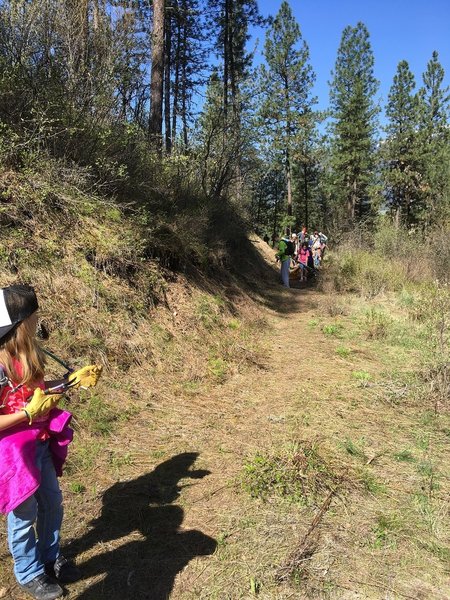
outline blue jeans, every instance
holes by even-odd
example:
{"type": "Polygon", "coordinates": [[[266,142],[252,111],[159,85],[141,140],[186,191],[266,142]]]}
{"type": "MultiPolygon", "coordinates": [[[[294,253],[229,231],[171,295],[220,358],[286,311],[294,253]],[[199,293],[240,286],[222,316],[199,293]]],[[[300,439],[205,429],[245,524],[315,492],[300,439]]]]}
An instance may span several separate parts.
{"type": "Polygon", "coordinates": [[[289,280],[289,273],[291,258],[290,260],[290,257],[282,261],[281,266],[281,275],[282,281],[284,286],[289,288],[290,287],[289,280]]]}
{"type": "Polygon", "coordinates": [[[41,482],[37,491],[30,497],[8,514],[7,518],[8,530],[8,545],[14,560],[14,573],[19,583],[24,584],[32,580],[44,572],[44,566],[46,562],[55,561],[59,554],[59,545],[60,531],[63,515],[62,496],[48,446],[48,442],[38,442],[36,449],[36,463],[41,472],[41,482]]]}

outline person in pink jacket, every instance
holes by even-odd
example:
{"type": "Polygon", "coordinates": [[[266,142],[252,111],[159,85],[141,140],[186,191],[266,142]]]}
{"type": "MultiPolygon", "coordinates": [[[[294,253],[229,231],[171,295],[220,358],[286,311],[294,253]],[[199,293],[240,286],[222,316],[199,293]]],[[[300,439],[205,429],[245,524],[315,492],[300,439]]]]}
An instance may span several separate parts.
{"type": "MultiPolygon", "coordinates": [[[[80,575],[78,568],[60,553],[60,532],[63,516],[62,496],[57,477],[62,474],[62,468],[73,433],[69,426],[71,414],[56,407],[67,387],[79,387],[85,380],[86,368],[91,376],[93,367],[87,367],[69,375],[67,380],[44,382],[45,356],[35,337],[38,320],[38,302],[33,288],[25,285],[15,285],[0,289],[0,465],[0,512],[7,513],[8,545],[14,561],[14,573],[21,588],[36,600],[52,600],[63,595],[63,588],[58,584],[76,581],[80,575]]],[[[101,368],[96,367],[97,379],[101,368]]]]}
{"type": "Polygon", "coordinates": [[[306,281],[307,277],[308,259],[311,253],[311,252],[306,241],[301,244],[298,254],[298,260],[301,270],[300,281],[306,281]]]}

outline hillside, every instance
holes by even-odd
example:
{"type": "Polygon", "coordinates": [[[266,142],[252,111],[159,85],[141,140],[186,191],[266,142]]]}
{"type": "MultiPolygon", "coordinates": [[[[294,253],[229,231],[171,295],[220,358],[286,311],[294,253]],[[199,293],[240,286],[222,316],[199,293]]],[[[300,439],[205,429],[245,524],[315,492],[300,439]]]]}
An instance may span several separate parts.
{"type": "MultiPolygon", "coordinates": [[[[18,279],[35,283],[42,303],[42,319],[49,336],[43,345],[74,366],[97,360],[105,366],[104,376],[94,393],[74,394],[65,402],[75,415],[76,434],[66,475],[61,479],[65,497],[64,551],[81,565],[83,580],[67,587],[67,598],[90,600],[135,598],[191,600],[195,599],[382,598],[447,599],[450,595],[448,584],[449,415],[445,405],[432,397],[420,371],[429,328],[418,290],[392,289],[368,278],[377,289],[346,291],[342,279],[340,293],[331,286],[337,257],[331,255],[320,287],[284,291],[277,283],[272,250],[258,238],[244,239],[233,249],[219,244],[203,268],[193,261],[176,270],[164,266],[163,251],[150,244],[136,217],[72,187],[9,172],[2,176],[2,286],[18,279]]],[[[0,597],[18,600],[24,598],[13,579],[5,535],[0,536],[0,597]]],[[[391,271],[383,276],[392,283],[391,271]]]]}

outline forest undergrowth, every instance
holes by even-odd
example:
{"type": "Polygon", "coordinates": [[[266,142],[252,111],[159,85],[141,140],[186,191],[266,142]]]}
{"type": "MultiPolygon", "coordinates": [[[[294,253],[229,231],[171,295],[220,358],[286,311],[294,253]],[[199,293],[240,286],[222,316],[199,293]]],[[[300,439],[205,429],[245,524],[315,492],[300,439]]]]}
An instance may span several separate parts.
{"type": "MultiPolygon", "coordinates": [[[[375,241],[371,251],[343,248],[328,255],[318,286],[285,290],[277,284],[273,251],[259,239],[230,236],[233,218],[214,215],[211,219],[234,244],[205,247],[204,259],[183,260],[175,228],[152,244],[152,230],[135,214],[93,196],[55,174],[6,171],[1,176],[1,286],[20,280],[35,284],[41,303],[41,332],[44,346],[75,367],[94,361],[104,364],[104,376],[94,393],[72,394],[65,404],[74,412],[75,438],[63,483],[65,498],[64,553],[76,559],[83,572],[82,581],[67,588],[67,597],[88,600],[135,598],[192,600],[196,599],[381,598],[448,599],[449,475],[448,337],[449,289],[443,277],[439,283],[432,263],[409,264],[410,251],[399,248],[394,262],[382,254],[383,243],[375,241]],[[237,255],[240,275],[233,270],[237,255]]],[[[17,600],[23,597],[13,580],[4,527],[0,537],[0,597],[17,600]]]]}

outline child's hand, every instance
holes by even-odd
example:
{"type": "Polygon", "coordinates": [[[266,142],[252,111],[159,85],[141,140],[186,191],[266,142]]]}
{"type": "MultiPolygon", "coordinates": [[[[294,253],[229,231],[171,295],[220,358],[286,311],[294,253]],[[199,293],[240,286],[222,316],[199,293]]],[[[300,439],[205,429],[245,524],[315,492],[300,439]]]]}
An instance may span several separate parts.
{"type": "Polygon", "coordinates": [[[35,418],[45,415],[58,404],[63,394],[56,394],[46,395],[41,388],[36,388],[31,401],[26,406],[25,410],[29,420],[30,426],[35,418]]]}
{"type": "Polygon", "coordinates": [[[96,385],[102,371],[102,365],[89,365],[82,368],[69,375],[68,380],[68,384],[72,387],[83,387],[81,388],[93,387],[96,385]]]}

